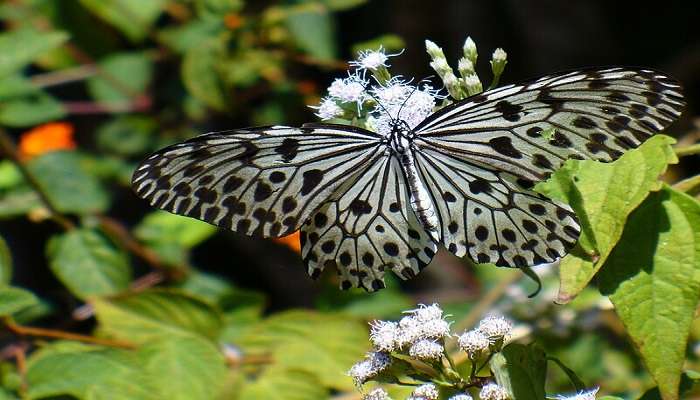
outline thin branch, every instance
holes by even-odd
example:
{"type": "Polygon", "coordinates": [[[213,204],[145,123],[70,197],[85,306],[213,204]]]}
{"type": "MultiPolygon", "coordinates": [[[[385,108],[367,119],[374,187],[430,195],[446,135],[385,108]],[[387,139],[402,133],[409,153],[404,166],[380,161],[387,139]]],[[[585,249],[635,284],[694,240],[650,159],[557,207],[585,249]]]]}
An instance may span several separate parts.
{"type": "Polygon", "coordinates": [[[147,96],[140,95],[129,101],[108,103],[85,101],[62,102],[62,105],[69,114],[80,114],[84,115],[117,113],[128,112],[142,112],[148,110],[151,105],[151,99],[147,96]]]}
{"type": "Polygon", "coordinates": [[[695,155],[700,154],[700,143],[696,144],[695,144],[688,146],[678,147],[674,148],[674,150],[677,156],[680,157],[695,155]]]}
{"type": "Polygon", "coordinates": [[[17,324],[9,318],[4,318],[3,322],[6,328],[11,332],[19,336],[39,337],[77,341],[105,346],[112,347],[130,349],[136,348],[133,344],[121,341],[106,339],[63,331],[43,328],[23,326],[17,324]]]}
{"type": "Polygon", "coordinates": [[[15,164],[26,181],[36,193],[44,207],[48,210],[53,220],[62,226],[66,230],[74,229],[75,225],[67,218],[60,213],[48,195],[40,184],[19,158],[19,154],[14,143],[8,134],[0,127],[0,151],[15,164]]]}
{"type": "Polygon", "coordinates": [[[87,64],[71,68],[34,75],[30,79],[31,83],[38,88],[46,88],[83,80],[91,77],[96,74],[96,69],[94,64],[87,64]]]}

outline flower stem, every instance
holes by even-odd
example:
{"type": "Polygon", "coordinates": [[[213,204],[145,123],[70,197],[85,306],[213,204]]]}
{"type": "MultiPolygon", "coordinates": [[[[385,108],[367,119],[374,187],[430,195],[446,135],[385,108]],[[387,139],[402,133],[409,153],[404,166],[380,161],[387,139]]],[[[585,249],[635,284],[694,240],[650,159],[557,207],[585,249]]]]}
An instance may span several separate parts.
{"type": "Polygon", "coordinates": [[[691,145],[679,147],[675,147],[674,150],[677,156],[680,157],[689,156],[693,155],[700,154],[700,143],[699,143],[691,145]]]}

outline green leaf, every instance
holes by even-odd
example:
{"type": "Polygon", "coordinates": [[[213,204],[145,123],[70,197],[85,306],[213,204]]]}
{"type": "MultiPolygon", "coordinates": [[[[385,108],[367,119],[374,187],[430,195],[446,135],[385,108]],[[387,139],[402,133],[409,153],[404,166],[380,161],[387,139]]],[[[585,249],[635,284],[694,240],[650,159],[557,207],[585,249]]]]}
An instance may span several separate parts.
{"type": "Polygon", "coordinates": [[[28,398],[37,399],[55,396],[71,396],[81,399],[106,399],[125,400],[134,399],[153,400],[165,398],[155,391],[141,367],[141,360],[137,352],[80,345],[67,345],[60,342],[58,348],[52,345],[33,354],[28,361],[26,378],[29,389],[28,398]]]}
{"type": "Polygon", "coordinates": [[[342,314],[320,314],[309,311],[290,311],[277,314],[248,329],[236,343],[250,354],[271,352],[278,365],[305,371],[317,375],[324,386],[349,391],[353,386],[351,379],[345,373],[363,354],[368,347],[366,325],[361,321],[342,314]]]}
{"type": "Polygon", "coordinates": [[[53,151],[31,159],[28,165],[29,169],[60,212],[83,214],[105,211],[109,205],[109,198],[97,179],[83,166],[80,154],[73,151],[53,151]]]}
{"type": "Polygon", "coordinates": [[[146,373],[151,377],[150,382],[159,398],[176,400],[207,399],[215,399],[221,391],[227,374],[227,370],[224,357],[213,343],[193,336],[172,336],[157,340],[142,347],[139,352],[143,358],[143,367],[146,373]]]}
{"type": "Polygon", "coordinates": [[[10,250],[5,240],[0,236],[0,286],[6,285],[10,282],[12,275],[12,258],[10,250]]]}
{"type": "Polygon", "coordinates": [[[397,281],[395,285],[391,285],[388,281],[387,288],[368,296],[364,293],[349,291],[338,291],[337,287],[328,285],[324,287],[322,295],[318,297],[316,306],[319,311],[334,311],[366,319],[370,319],[395,317],[404,311],[413,307],[414,303],[410,298],[395,288],[399,286],[397,281]]]}
{"type": "Polygon", "coordinates": [[[207,223],[191,218],[181,216],[162,211],[156,211],[147,215],[135,229],[134,233],[136,237],[144,242],[162,257],[166,261],[172,264],[186,264],[188,250],[201,243],[216,233],[216,227],[207,223]]]}
{"type": "Polygon", "coordinates": [[[664,399],[677,399],[682,365],[684,361],[688,335],[700,294],[700,204],[692,198],[665,186],[661,191],[653,193],[631,214],[621,239],[599,273],[599,287],[602,294],[609,296],[629,335],[642,356],[649,371],[657,382],[664,399]]]}
{"type": "MultiPolygon", "coordinates": [[[[681,377],[679,394],[682,396],[693,389],[693,387],[697,384],[699,379],[697,372],[693,371],[685,371],[681,377]]],[[[661,400],[662,396],[660,392],[659,387],[655,387],[645,392],[638,400],[661,400]]]]}
{"type": "Polygon", "coordinates": [[[53,237],[48,243],[47,252],[51,269],[61,282],[77,297],[83,299],[93,296],[105,296],[115,294],[127,289],[131,278],[131,271],[126,254],[118,249],[98,231],[87,229],[76,229],[53,237]]]}
{"type": "Polygon", "coordinates": [[[547,365],[546,355],[539,347],[531,345],[525,345],[512,343],[504,347],[502,351],[494,355],[490,362],[491,369],[494,373],[497,383],[509,391],[510,398],[518,400],[541,400],[545,398],[545,384],[547,365]]]}
{"type": "Polygon", "coordinates": [[[102,125],[97,131],[97,145],[102,151],[123,156],[132,156],[142,154],[148,149],[152,142],[151,138],[157,127],[156,121],[152,118],[130,115],[125,116],[120,116],[102,125]]]}
{"type": "Polygon", "coordinates": [[[158,35],[162,42],[175,51],[179,53],[184,53],[193,48],[198,46],[202,43],[214,36],[223,29],[223,18],[208,18],[194,20],[186,24],[166,28],[161,30],[158,35]]]}
{"type": "Polygon", "coordinates": [[[0,288],[0,317],[9,316],[22,310],[32,306],[38,304],[38,300],[34,294],[24,289],[13,287],[5,286],[0,288]]]}
{"type": "Polygon", "coordinates": [[[110,300],[104,299],[93,299],[92,304],[94,305],[100,331],[112,337],[138,344],[176,335],[199,335],[213,339],[217,337],[221,328],[221,316],[217,310],[202,301],[175,290],[150,290],[135,294],[121,297],[110,300]]]}
{"type": "Polygon", "coordinates": [[[335,27],[334,22],[327,8],[317,3],[309,3],[298,6],[288,9],[285,22],[287,27],[298,47],[310,55],[320,60],[331,60],[335,58],[337,53],[335,35],[335,27]]]}
{"type": "Polygon", "coordinates": [[[42,91],[38,91],[30,95],[9,100],[0,103],[0,124],[12,127],[26,127],[62,118],[66,115],[66,110],[60,102],[51,96],[42,91]]]}
{"type": "Polygon", "coordinates": [[[147,1],[137,0],[80,0],[81,3],[93,13],[114,26],[124,33],[127,37],[133,41],[140,41],[146,37],[151,27],[162,11],[166,3],[166,0],[151,0],[147,1]]]}
{"type": "Polygon", "coordinates": [[[537,186],[538,190],[551,197],[563,200],[572,206],[583,226],[578,248],[562,260],[560,267],[560,289],[557,301],[563,303],[570,301],[583,289],[603,264],[620,238],[628,216],[644,199],[650,191],[659,190],[661,183],[658,178],[666,169],[668,164],[676,163],[677,159],[671,147],[675,140],[667,136],[658,135],[651,138],[637,149],[628,152],[615,162],[608,164],[591,161],[568,162],[546,182],[537,186]],[[597,258],[595,262],[591,260],[590,253],[597,258]]]}
{"type": "Polygon", "coordinates": [[[181,71],[184,84],[188,91],[195,97],[216,110],[223,110],[226,108],[227,98],[226,92],[218,71],[217,66],[222,58],[224,46],[223,42],[217,38],[201,42],[196,46],[189,48],[185,54],[181,71]]]}
{"type": "Polygon", "coordinates": [[[245,5],[243,0],[195,0],[195,4],[198,16],[210,16],[219,17],[228,13],[236,13],[241,11],[245,5]]]}
{"type": "Polygon", "coordinates": [[[369,0],[322,0],[320,1],[330,9],[334,11],[342,11],[357,7],[366,3],[369,0]]]}
{"type": "Polygon", "coordinates": [[[275,367],[267,368],[253,383],[246,384],[241,390],[239,400],[257,400],[261,399],[272,400],[314,400],[328,398],[329,394],[323,386],[312,374],[298,370],[275,367]]]}
{"type": "Polygon", "coordinates": [[[58,47],[68,40],[68,35],[64,32],[57,31],[51,32],[42,32],[32,29],[18,29],[20,30],[11,31],[0,34],[0,63],[0,77],[20,69],[33,61],[38,57],[54,48],[58,47]]]}
{"type": "Polygon", "coordinates": [[[122,106],[129,103],[135,95],[141,94],[145,91],[151,80],[153,72],[152,63],[144,53],[122,53],[120,54],[112,54],[99,62],[99,67],[109,76],[109,80],[101,75],[97,75],[87,80],[87,84],[88,90],[93,98],[99,102],[109,105],[122,106]]]}

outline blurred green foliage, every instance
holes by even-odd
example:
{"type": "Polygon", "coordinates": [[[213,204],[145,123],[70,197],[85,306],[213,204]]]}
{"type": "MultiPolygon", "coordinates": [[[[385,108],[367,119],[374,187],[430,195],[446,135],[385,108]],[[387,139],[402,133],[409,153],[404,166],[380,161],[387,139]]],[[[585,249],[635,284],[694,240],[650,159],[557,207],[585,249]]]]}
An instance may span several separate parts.
{"type": "MultiPolygon", "coordinates": [[[[368,350],[366,321],[376,318],[397,317],[417,301],[432,302],[439,289],[415,299],[395,281],[377,294],[338,291],[333,277],[323,276],[313,300],[316,309],[269,310],[270,293],[248,289],[194,259],[193,253],[225,234],[204,223],[146,208],[130,194],[129,181],[136,162],[155,149],[220,125],[293,124],[310,115],[306,105],[319,103],[321,78],[345,75],[341,53],[382,46],[392,52],[404,48],[403,39],[390,33],[345,49],[338,45],[336,14],[363,5],[366,0],[308,0],[269,2],[234,0],[16,0],[0,3],[0,20],[6,29],[0,35],[0,129],[3,137],[14,137],[18,148],[4,143],[0,171],[0,220],[21,232],[2,232],[0,239],[0,314],[6,328],[0,335],[0,399],[76,398],[81,399],[323,399],[332,395],[351,396],[355,388],[344,372],[368,350]],[[28,131],[39,124],[64,119],[76,128],[77,149],[57,145],[46,135],[41,154],[26,154],[28,131]],[[35,236],[32,247],[16,239],[35,236]],[[46,254],[28,254],[38,248],[46,254]]],[[[697,377],[700,324],[695,316],[700,290],[700,207],[697,200],[657,179],[676,160],[670,136],[658,136],[614,163],[570,162],[538,190],[571,203],[585,227],[578,250],[561,262],[559,278],[540,268],[544,292],[530,300],[531,283],[491,266],[469,267],[438,257],[431,269],[460,270],[447,278],[472,286],[441,297],[461,329],[467,328],[481,305],[522,320],[523,342],[537,342],[540,347],[515,346],[491,363],[517,385],[536,385],[533,394],[519,395],[517,400],[579,389],[563,369],[542,367],[542,354],[558,358],[587,385],[601,385],[601,393],[629,398],[670,399],[692,395],[697,377]]],[[[243,268],[243,251],[215,255],[224,268],[243,268]]],[[[260,249],[281,251],[281,245],[266,241],[260,249]]],[[[287,264],[297,266],[296,254],[287,252],[287,264]]]]}

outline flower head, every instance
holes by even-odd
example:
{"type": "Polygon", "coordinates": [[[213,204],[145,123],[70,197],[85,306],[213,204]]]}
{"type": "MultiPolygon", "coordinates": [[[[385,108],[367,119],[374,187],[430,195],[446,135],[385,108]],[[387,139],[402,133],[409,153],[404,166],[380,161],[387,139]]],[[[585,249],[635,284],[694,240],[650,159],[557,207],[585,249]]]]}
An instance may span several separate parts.
{"type": "Polygon", "coordinates": [[[492,56],[492,60],[495,62],[501,62],[505,61],[507,57],[507,53],[501,48],[497,48],[493,53],[492,56]]]}
{"type": "Polygon", "coordinates": [[[397,77],[394,77],[385,84],[372,88],[371,93],[378,103],[372,111],[370,115],[374,117],[373,125],[378,133],[385,135],[391,132],[395,120],[399,119],[407,123],[411,129],[416,126],[431,114],[436,104],[436,99],[441,98],[438,91],[433,89],[427,85],[419,87],[411,85],[397,77]]]}
{"type": "Polygon", "coordinates": [[[390,67],[387,63],[389,57],[395,56],[400,54],[404,51],[394,54],[386,54],[381,46],[380,46],[378,50],[366,50],[360,51],[357,60],[350,61],[349,64],[362,70],[375,70],[381,67],[390,67]]]}
{"type": "Polygon", "coordinates": [[[512,323],[503,317],[496,315],[489,315],[479,323],[478,330],[488,337],[493,342],[507,338],[512,330],[512,323]]]}
{"type": "Polygon", "coordinates": [[[419,304],[417,309],[412,310],[408,312],[412,314],[418,321],[423,322],[429,321],[437,319],[442,319],[443,315],[443,310],[435,303],[431,305],[419,304]]]}
{"type": "Polygon", "coordinates": [[[460,393],[452,396],[447,400],[473,400],[472,396],[471,396],[468,394],[464,393],[460,393]]]}
{"type": "Polygon", "coordinates": [[[439,393],[436,386],[433,384],[429,383],[417,387],[411,394],[411,398],[425,400],[437,400],[439,396],[439,393]]]}
{"type": "Polygon", "coordinates": [[[348,375],[353,378],[356,385],[361,385],[373,378],[390,366],[391,362],[391,358],[388,354],[381,352],[371,352],[367,354],[365,359],[353,365],[348,372],[348,375]]]}
{"type": "Polygon", "coordinates": [[[328,89],[329,96],[332,98],[345,103],[357,103],[359,108],[365,100],[367,96],[366,92],[366,88],[369,82],[356,73],[350,75],[346,78],[342,79],[338,78],[334,80],[328,89]]]}
{"type": "Polygon", "coordinates": [[[572,395],[560,395],[556,396],[557,399],[562,400],[595,400],[597,392],[599,391],[599,387],[595,387],[586,391],[582,391],[572,395]]]}
{"type": "Polygon", "coordinates": [[[417,341],[412,344],[409,350],[409,355],[414,358],[419,360],[426,361],[436,361],[440,359],[443,355],[444,349],[443,345],[434,340],[428,339],[422,339],[417,341]]]}
{"type": "Polygon", "coordinates": [[[487,383],[481,390],[479,394],[480,399],[485,400],[508,400],[510,397],[508,391],[504,388],[495,383],[487,383]]]}
{"type": "Polygon", "coordinates": [[[404,347],[413,343],[420,338],[421,334],[421,325],[419,321],[412,316],[404,316],[399,322],[400,331],[397,337],[397,343],[398,347],[404,347]]]}
{"type": "Polygon", "coordinates": [[[341,107],[331,98],[324,98],[318,106],[314,107],[313,106],[310,108],[314,108],[318,111],[315,113],[321,120],[329,120],[343,115],[343,111],[341,107]]]}
{"type": "Polygon", "coordinates": [[[391,352],[396,348],[398,337],[400,333],[398,324],[394,322],[377,320],[371,323],[370,339],[376,350],[391,352]]]}
{"type": "Polygon", "coordinates": [[[376,388],[365,394],[362,398],[362,400],[391,400],[391,399],[388,393],[382,388],[376,388]]]}
{"type": "Polygon", "coordinates": [[[473,41],[471,37],[467,37],[463,46],[463,52],[466,58],[470,60],[472,63],[476,63],[477,55],[477,50],[475,42],[473,41]]]}
{"type": "Polygon", "coordinates": [[[489,338],[484,333],[477,329],[475,329],[464,333],[458,337],[458,346],[472,358],[479,356],[483,352],[488,349],[490,342],[489,338]]]}

